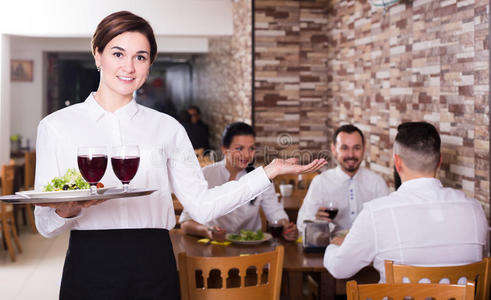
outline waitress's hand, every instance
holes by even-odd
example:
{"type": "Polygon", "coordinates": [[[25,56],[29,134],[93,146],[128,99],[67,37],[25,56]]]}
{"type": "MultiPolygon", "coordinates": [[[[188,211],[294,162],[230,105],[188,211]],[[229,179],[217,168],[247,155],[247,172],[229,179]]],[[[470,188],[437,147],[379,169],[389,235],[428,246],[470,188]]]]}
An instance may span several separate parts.
{"type": "Polygon", "coordinates": [[[77,216],[81,211],[82,208],[87,208],[94,205],[99,204],[107,200],[88,200],[84,201],[72,201],[68,202],[50,203],[36,203],[35,206],[48,207],[55,208],[58,215],[63,218],[69,218],[77,216]]]}
{"type": "Polygon", "coordinates": [[[275,159],[263,169],[270,180],[274,179],[277,176],[287,174],[298,174],[311,173],[317,170],[328,163],[324,158],[314,160],[307,165],[297,165],[297,158],[291,158],[289,159],[275,159]]]}

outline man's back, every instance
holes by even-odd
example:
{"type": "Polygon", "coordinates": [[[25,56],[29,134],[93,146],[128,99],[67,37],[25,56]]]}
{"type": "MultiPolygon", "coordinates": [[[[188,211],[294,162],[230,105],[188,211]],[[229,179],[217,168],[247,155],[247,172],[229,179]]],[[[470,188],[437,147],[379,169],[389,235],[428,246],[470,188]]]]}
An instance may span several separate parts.
{"type": "Polygon", "coordinates": [[[421,178],[407,181],[395,192],[386,197],[376,199],[366,204],[341,247],[331,246],[326,250],[325,265],[334,276],[341,277],[349,277],[362,267],[373,261],[374,267],[381,273],[381,280],[385,280],[384,265],[384,259],[392,260],[400,264],[421,265],[425,266],[452,265],[461,265],[481,260],[486,237],[487,223],[482,207],[476,200],[466,198],[462,192],[448,188],[443,188],[439,180],[432,178],[421,178]]]}

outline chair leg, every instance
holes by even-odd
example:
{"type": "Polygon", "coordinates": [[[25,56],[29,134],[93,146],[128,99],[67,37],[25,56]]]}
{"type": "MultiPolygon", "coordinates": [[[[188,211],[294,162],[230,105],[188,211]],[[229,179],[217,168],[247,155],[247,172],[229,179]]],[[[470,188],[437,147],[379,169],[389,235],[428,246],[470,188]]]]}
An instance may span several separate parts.
{"type": "Polygon", "coordinates": [[[32,204],[25,204],[25,206],[28,222],[31,227],[33,233],[37,233],[37,229],[36,228],[32,204]]]}
{"type": "MultiPolygon", "coordinates": [[[[17,230],[16,229],[14,224],[12,227],[12,232],[15,244],[16,244],[17,249],[19,253],[22,253],[22,248],[20,242],[18,238],[17,230]]],[[[11,219],[11,223],[15,223],[14,219],[11,219]]]]}
{"type": "Polygon", "coordinates": [[[19,224],[19,220],[20,220],[19,216],[19,212],[21,215],[23,212],[23,210],[20,205],[14,205],[13,210],[14,215],[15,219],[15,226],[20,236],[19,224]]]}
{"type": "Polygon", "coordinates": [[[10,235],[10,228],[9,230],[10,225],[8,224],[7,220],[3,220],[2,222],[3,234],[4,235],[8,250],[10,258],[11,258],[12,262],[15,262],[16,260],[16,256],[13,247],[10,235]]]}
{"type": "Polygon", "coordinates": [[[3,224],[2,226],[2,243],[5,251],[6,249],[7,251],[7,246],[5,236],[5,234],[3,234],[3,224]]]}

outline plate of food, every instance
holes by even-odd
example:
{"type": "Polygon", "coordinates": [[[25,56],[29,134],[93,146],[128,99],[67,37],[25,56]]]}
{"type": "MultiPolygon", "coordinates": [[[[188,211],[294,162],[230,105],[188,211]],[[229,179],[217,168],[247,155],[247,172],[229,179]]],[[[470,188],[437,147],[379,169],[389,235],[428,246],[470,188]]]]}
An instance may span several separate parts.
{"type": "Polygon", "coordinates": [[[231,233],[226,234],[226,238],[227,240],[237,244],[251,245],[258,244],[262,243],[266,241],[269,241],[272,237],[269,233],[265,233],[260,230],[255,231],[245,230],[240,230],[239,234],[231,233]]]}
{"type": "MultiPolygon", "coordinates": [[[[90,186],[84,179],[80,173],[74,169],[68,169],[66,173],[62,176],[53,178],[41,191],[36,190],[17,192],[15,194],[27,198],[58,198],[77,197],[90,196],[90,186]]],[[[101,183],[97,183],[97,193],[102,194],[111,188],[110,187],[106,187],[101,183]]]]}
{"type": "Polygon", "coordinates": [[[131,188],[126,192],[122,188],[108,187],[98,184],[97,194],[93,195],[90,194],[90,186],[83,178],[79,172],[74,169],[70,169],[62,176],[53,178],[49,183],[40,190],[18,192],[14,195],[0,196],[0,201],[12,204],[22,204],[27,203],[31,204],[44,203],[53,203],[75,201],[100,200],[145,196],[154,193],[158,189],[144,188],[131,188]]]}

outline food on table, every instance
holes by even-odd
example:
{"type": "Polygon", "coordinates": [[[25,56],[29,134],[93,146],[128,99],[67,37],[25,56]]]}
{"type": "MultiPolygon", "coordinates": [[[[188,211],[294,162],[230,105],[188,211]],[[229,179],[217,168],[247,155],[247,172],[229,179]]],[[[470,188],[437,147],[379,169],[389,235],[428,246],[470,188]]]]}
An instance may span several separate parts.
{"type": "Polygon", "coordinates": [[[77,170],[73,169],[68,169],[66,173],[62,176],[53,178],[50,183],[47,184],[43,189],[44,192],[68,190],[87,189],[91,186],[84,179],[81,174],[77,170]]]}
{"type": "Polygon", "coordinates": [[[240,230],[240,234],[232,234],[228,236],[228,239],[233,240],[240,241],[244,241],[263,240],[264,238],[264,234],[261,229],[260,229],[256,231],[244,230],[240,230]]]}

